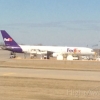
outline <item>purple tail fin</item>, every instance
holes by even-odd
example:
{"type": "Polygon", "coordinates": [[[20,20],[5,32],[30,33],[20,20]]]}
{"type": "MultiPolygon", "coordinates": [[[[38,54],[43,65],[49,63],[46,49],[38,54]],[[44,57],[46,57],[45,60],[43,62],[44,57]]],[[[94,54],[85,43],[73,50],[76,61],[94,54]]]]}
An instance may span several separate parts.
{"type": "Polygon", "coordinates": [[[18,46],[18,45],[13,39],[5,30],[1,30],[2,36],[6,46],[18,46]]]}

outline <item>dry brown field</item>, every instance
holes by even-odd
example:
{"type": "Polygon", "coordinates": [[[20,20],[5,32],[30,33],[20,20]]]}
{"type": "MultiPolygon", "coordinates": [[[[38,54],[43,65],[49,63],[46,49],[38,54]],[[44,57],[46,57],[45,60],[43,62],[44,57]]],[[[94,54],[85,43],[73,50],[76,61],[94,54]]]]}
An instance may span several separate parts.
{"type": "Polygon", "coordinates": [[[27,78],[13,77],[0,77],[0,100],[100,100],[100,82],[88,81],[80,81],[64,80],[48,79],[31,78],[27,78]]]}
{"type": "Polygon", "coordinates": [[[98,61],[65,61],[67,60],[63,61],[51,60],[41,60],[31,59],[33,60],[25,59],[11,59],[4,61],[0,61],[0,67],[11,67],[26,68],[33,68],[48,69],[59,69],[74,70],[86,70],[93,71],[91,70],[100,71],[100,62],[98,61]]]}

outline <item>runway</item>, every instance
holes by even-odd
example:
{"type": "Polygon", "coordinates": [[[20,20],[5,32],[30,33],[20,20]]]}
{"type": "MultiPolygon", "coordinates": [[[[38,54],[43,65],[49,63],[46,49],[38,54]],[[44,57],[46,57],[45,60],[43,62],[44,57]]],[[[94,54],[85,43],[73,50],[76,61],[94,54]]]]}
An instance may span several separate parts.
{"type": "Polygon", "coordinates": [[[46,78],[57,79],[61,79],[76,80],[81,80],[88,81],[86,80],[91,81],[100,81],[100,72],[86,71],[76,71],[62,70],[52,70],[38,69],[28,69],[14,68],[0,68],[0,76],[5,76],[20,77],[28,77],[29,79],[29,77],[33,78],[31,77],[42,78],[46,78]]]}

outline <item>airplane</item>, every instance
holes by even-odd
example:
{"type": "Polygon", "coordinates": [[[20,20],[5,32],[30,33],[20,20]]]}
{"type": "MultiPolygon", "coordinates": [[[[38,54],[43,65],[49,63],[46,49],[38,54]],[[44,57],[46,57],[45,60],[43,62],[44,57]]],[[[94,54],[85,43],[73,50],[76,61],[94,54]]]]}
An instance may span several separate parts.
{"type": "Polygon", "coordinates": [[[60,46],[40,46],[26,45],[20,45],[16,43],[18,42],[14,42],[16,41],[4,30],[1,30],[1,33],[5,44],[5,48],[3,49],[11,51],[11,55],[15,55],[14,57],[16,57],[15,52],[16,53],[22,53],[26,54],[29,53],[31,58],[31,53],[33,57],[35,55],[37,54],[44,55],[46,54],[47,55],[47,59],[49,59],[52,54],[53,57],[57,57],[65,55],[82,55],[80,56],[85,55],[95,55],[95,51],[94,53],[93,49],[85,47],[74,47],[60,46]]]}

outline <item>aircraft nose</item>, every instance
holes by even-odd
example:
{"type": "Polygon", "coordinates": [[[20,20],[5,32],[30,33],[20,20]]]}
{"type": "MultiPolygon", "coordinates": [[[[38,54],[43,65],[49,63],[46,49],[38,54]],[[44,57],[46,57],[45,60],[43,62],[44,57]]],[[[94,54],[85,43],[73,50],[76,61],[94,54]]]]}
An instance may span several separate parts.
{"type": "Polygon", "coordinates": [[[94,55],[96,55],[96,52],[90,52],[94,55]]]}
{"type": "Polygon", "coordinates": [[[96,52],[92,52],[93,56],[94,55],[98,54],[96,52]]]}

